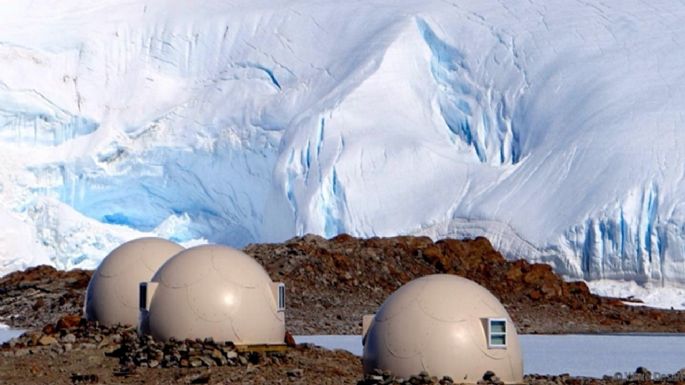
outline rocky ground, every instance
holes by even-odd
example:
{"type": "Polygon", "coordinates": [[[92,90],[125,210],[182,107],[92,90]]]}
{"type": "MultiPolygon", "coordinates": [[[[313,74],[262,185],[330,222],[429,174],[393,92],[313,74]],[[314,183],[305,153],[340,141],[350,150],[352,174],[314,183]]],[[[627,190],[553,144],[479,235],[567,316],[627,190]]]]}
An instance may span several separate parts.
{"type": "MultiPolygon", "coordinates": [[[[485,286],[505,304],[521,332],[528,333],[629,332],[685,332],[685,312],[661,310],[625,305],[622,300],[593,296],[582,282],[568,283],[556,276],[548,266],[519,261],[507,261],[483,238],[462,241],[446,240],[435,242],[423,237],[406,237],[358,239],[343,235],[329,240],[314,236],[299,237],[281,244],[250,245],[244,250],[263,264],[274,280],[287,284],[287,329],[294,334],[360,334],[362,315],[373,313],[386,297],[404,283],[426,274],[447,273],[464,276],[485,286]]],[[[185,341],[163,344],[137,338],[132,330],[99,328],[80,319],[84,292],[92,272],[79,270],[65,272],[42,266],[0,277],[0,322],[30,331],[0,349],[0,384],[153,383],[165,384],[212,383],[264,384],[269,383],[336,384],[449,384],[449,379],[432,378],[426,374],[409,379],[396,379],[386,372],[362,379],[360,358],[341,351],[332,352],[312,346],[290,346],[285,352],[248,355],[212,341],[185,341]]],[[[678,375],[650,381],[643,371],[631,379],[590,379],[565,376],[527,376],[525,382],[530,385],[578,385],[593,384],[621,385],[634,382],[681,384],[685,379],[678,375]]]]}
{"type": "Polygon", "coordinates": [[[169,343],[160,343],[144,338],[138,338],[132,328],[101,328],[72,316],[66,316],[54,325],[46,325],[40,330],[32,331],[0,347],[0,385],[74,384],[325,384],[356,383],[361,371],[360,359],[347,352],[327,350],[309,345],[289,346],[284,351],[259,353],[251,352],[238,352],[232,345],[210,341],[180,341],[169,343]]]}

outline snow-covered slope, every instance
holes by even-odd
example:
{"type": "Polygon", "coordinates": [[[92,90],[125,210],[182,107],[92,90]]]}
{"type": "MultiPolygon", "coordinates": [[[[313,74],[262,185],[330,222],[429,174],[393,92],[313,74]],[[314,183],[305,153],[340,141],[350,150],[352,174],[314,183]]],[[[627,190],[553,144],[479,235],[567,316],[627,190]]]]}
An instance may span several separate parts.
{"type": "Polygon", "coordinates": [[[669,0],[592,2],[557,0],[508,1],[480,0],[440,1],[205,1],[192,7],[182,0],[14,1],[0,6],[0,219],[0,273],[44,261],[61,267],[92,266],[119,241],[153,232],[184,242],[207,240],[240,246],[250,242],[273,241],[308,232],[330,236],[344,231],[358,236],[424,234],[436,237],[487,235],[506,255],[550,263],[570,278],[632,280],[640,283],[685,285],[685,136],[683,110],[685,106],[684,5],[669,0]]]}

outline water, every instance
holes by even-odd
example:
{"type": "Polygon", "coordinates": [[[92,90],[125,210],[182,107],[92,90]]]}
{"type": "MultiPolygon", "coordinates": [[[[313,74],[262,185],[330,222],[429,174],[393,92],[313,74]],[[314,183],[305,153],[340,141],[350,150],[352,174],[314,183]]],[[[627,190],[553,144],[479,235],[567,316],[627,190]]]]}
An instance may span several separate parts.
{"type": "Polygon", "coordinates": [[[296,343],[310,343],[330,349],[340,349],[348,351],[356,355],[361,356],[362,352],[361,336],[357,335],[310,335],[306,336],[295,336],[296,343]]]}
{"type": "Polygon", "coordinates": [[[637,367],[643,366],[655,373],[665,374],[674,373],[685,366],[685,335],[661,334],[663,335],[646,334],[642,335],[541,335],[535,336],[529,335],[521,336],[521,342],[524,355],[524,368],[526,373],[554,374],[569,373],[573,375],[598,377],[620,373],[634,372],[637,367]]]}
{"type": "MultiPolygon", "coordinates": [[[[674,373],[685,366],[685,335],[673,334],[650,334],[638,335],[526,335],[520,336],[524,361],[524,373],[557,374],[567,373],[577,376],[601,377],[605,375],[633,373],[637,367],[644,366],[654,373],[665,374],[674,373]]],[[[358,355],[362,355],[361,336],[353,336],[339,335],[337,336],[296,336],[297,343],[310,342],[331,349],[343,349],[358,355]]]]}
{"type": "Polygon", "coordinates": [[[24,332],[23,330],[13,329],[11,329],[7,326],[3,324],[0,324],[0,344],[20,335],[24,332]]]}

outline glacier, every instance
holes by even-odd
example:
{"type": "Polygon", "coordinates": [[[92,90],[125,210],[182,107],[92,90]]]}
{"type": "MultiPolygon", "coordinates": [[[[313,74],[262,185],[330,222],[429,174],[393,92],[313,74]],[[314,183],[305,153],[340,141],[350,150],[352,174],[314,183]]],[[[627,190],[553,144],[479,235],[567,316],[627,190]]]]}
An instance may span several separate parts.
{"type": "Polygon", "coordinates": [[[0,274],[44,262],[62,268],[93,267],[118,243],[142,235],[158,235],[186,244],[216,242],[239,246],[254,242],[280,241],[295,235],[314,233],[329,237],[343,232],[362,237],[420,234],[435,238],[486,236],[508,257],[548,263],[567,278],[598,282],[631,282],[643,287],[685,287],[685,139],[684,129],[685,61],[683,56],[685,5],[674,1],[451,0],[302,1],[207,1],[192,7],[178,0],[14,1],[0,7],[0,224],[0,274]]]}

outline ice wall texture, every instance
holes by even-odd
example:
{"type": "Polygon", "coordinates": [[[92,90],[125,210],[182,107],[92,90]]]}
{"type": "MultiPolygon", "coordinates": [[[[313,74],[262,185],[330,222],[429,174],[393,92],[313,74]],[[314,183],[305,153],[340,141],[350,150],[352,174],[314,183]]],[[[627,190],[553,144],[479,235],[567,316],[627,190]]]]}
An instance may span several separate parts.
{"type": "Polygon", "coordinates": [[[39,1],[13,1],[0,7],[0,220],[6,229],[0,235],[0,272],[39,263],[91,267],[119,242],[144,234],[158,234],[180,242],[206,240],[238,246],[251,242],[278,241],[297,234],[314,233],[331,236],[344,231],[359,236],[425,234],[435,237],[486,235],[508,256],[548,262],[570,278],[633,280],[640,283],[685,285],[685,136],[683,110],[685,98],[684,5],[671,1],[474,1],[207,1],[189,8],[184,1],[39,1]]]}

